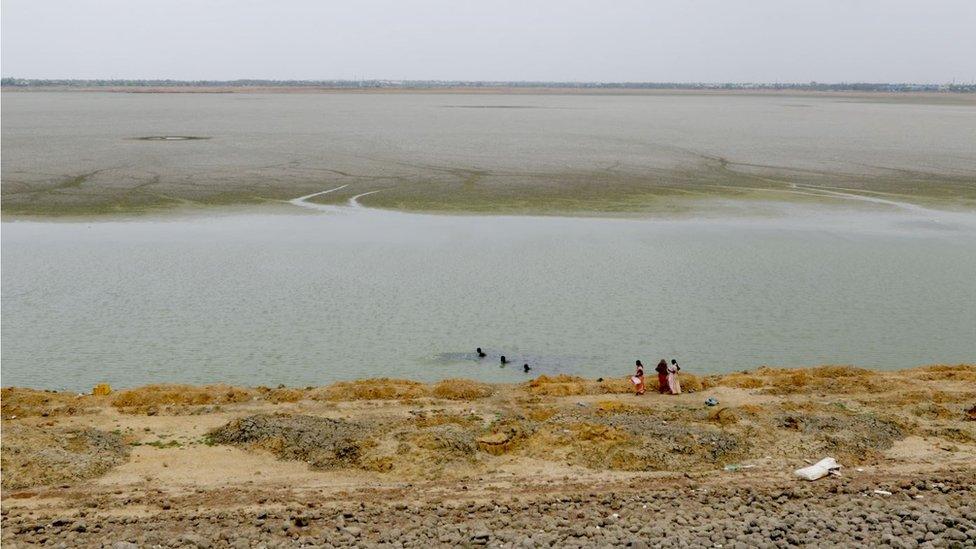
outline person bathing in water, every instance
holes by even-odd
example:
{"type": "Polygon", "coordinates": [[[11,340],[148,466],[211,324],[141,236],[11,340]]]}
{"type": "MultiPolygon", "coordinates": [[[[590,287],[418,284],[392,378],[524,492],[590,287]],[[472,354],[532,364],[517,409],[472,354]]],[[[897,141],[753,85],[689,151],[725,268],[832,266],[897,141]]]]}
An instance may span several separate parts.
{"type": "Polygon", "coordinates": [[[636,360],[636,370],[634,375],[632,378],[632,382],[634,383],[637,396],[643,395],[646,391],[644,383],[644,368],[640,360],[636,360]]]}
{"type": "Polygon", "coordinates": [[[478,347],[476,350],[478,358],[484,358],[488,355],[482,351],[482,348],[478,347]]]}
{"type": "Polygon", "coordinates": [[[668,365],[666,359],[660,360],[655,369],[658,376],[659,390],[659,394],[665,394],[669,391],[668,380],[668,365]]]}
{"type": "Polygon", "coordinates": [[[525,373],[528,373],[531,369],[531,368],[526,362],[523,366],[523,369],[525,373]]]}
{"type": "Polygon", "coordinates": [[[681,389],[679,381],[678,382],[677,372],[681,370],[675,359],[671,359],[671,364],[667,368],[667,384],[670,394],[676,395],[681,393],[681,389]]]}
{"type": "Polygon", "coordinates": [[[508,364],[509,361],[507,359],[503,354],[500,358],[500,363],[501,365],[505,365],[508,364]]]}

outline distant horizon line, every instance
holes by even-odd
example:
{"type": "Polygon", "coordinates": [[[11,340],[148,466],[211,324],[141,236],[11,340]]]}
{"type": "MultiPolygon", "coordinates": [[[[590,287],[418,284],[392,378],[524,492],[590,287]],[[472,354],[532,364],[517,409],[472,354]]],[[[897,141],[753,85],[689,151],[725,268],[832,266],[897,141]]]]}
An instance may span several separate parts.
{"type": "Polygon", "coordinates": [[[976,91],[976,82],[886,82],[852,81],[823,82],[815,81],[781,81],[759,82],[735,81],[601,81],[547,80],[479,80],[370,78],[366,79],[286,79],[262,78],[204,79],[144,78],[22,78],[4,75],[0,81],[4,87],[55,86],[76,86],[80,85],[100,87],[115,86],[218,86],[237,87],[260,86],[327,86],[345,88],[371,87],[406,88],[486,87],[514,87],[537,88],[551,87],[580,88],[738,89],[773,89],[777,88],[870,91],[952,90],[957,91],[976,91]]]}

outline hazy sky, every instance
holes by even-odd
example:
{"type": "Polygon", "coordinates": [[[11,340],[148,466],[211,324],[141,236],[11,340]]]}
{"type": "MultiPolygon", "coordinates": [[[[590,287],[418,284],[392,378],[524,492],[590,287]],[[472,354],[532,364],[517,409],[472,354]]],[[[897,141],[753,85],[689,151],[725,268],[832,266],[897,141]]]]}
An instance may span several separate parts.
{"type": "Polygon", "coordinates": [[[2,0],[2,75],[38,78],[310,79],[355,78],[499,80],[672,81],[898,81],[935,82],[976,80],[976,0],[590,0],[417,0],[2,0]]]}

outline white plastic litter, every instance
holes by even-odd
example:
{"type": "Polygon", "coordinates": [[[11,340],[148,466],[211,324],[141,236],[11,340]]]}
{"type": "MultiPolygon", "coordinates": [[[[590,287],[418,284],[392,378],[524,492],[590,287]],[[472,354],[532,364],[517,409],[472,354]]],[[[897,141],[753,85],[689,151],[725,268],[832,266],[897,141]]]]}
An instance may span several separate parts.
{"type": "Polygon", "coordinates": [[[892,495],[892,492],[885,490],[884,490],[877,489],[872,492],[876,494],[887,496],[892,495]]]}
{"type": "Polygon", "coordinates": [[[794,474],[808,481],[813,481],[828,475],[833,470],[838,469],[842,466],[833,458],[828,457],[810,466],[796,470],[794,474]]]}

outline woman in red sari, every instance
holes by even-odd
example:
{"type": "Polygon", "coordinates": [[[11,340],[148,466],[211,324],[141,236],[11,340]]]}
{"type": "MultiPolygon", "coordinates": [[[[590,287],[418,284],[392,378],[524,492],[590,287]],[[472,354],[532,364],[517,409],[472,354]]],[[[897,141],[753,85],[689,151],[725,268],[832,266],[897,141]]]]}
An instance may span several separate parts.
{"type": "Polygon", "coordinates": [[[636,360],[636,370],[635,374],[632,379],[633,383],[635,384],[636,392],[637,396],[643,395],[646,391],[644,381],[644,368],[640,360],[636,360]]]}
{"type": "Polygon", "coordinates": [[[655,368],[658,376],[659,388],[659,393],[664,394],[669,393],[668,376],[668,365],[665,359],[662,359],[655,368]]]}

